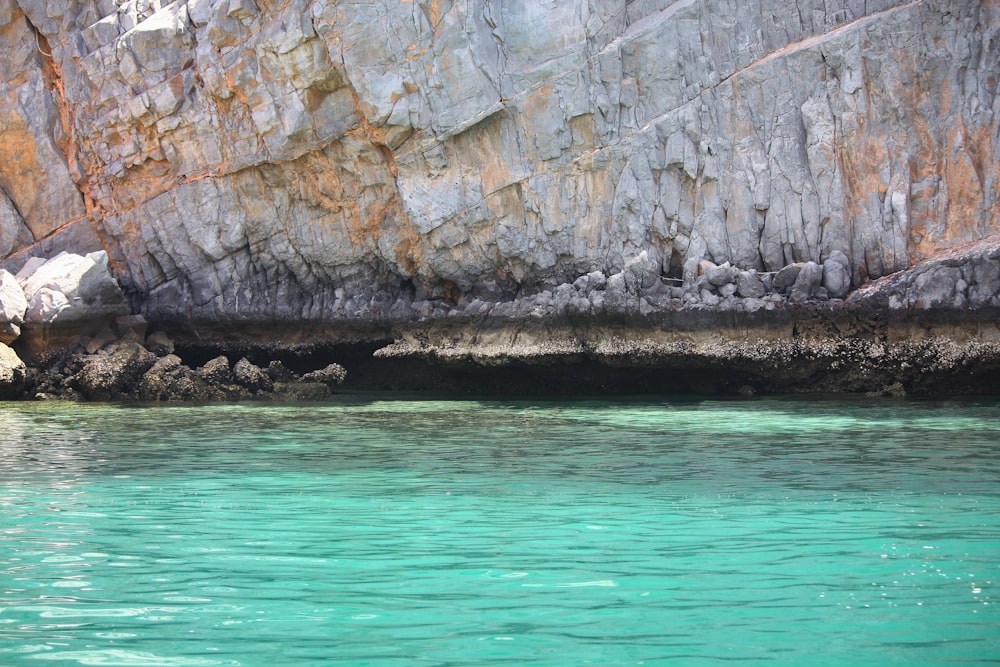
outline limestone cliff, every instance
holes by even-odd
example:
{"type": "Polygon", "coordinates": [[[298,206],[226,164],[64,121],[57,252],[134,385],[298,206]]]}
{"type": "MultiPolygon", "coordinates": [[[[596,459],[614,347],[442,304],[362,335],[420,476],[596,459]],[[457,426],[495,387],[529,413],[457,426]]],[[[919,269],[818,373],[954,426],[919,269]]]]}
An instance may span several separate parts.
{"type": "MultiPolygon", "coordinates": [[[[417,319],[475,304],[476,312],[524,295],[551,293],[588,275],[625,276],[637,265],[642,290],[691,282],[702,262],[766,276],[791,265],[825,266],[804,298],[836,296],[950,247],[1000,232],[1000,5],[994,0],[569,0],[562,1],[330,0],[0,0],[0,254],[13,272],[31,255],[104,250],[134,309],[154,322],[231,327],[235,322],[285,324],[417,319]]],[[[702,306],[730,296],[714,281],[680,306],[702,306]]],[[[576,309],[602,313],[594,299],[576,309]]]]}

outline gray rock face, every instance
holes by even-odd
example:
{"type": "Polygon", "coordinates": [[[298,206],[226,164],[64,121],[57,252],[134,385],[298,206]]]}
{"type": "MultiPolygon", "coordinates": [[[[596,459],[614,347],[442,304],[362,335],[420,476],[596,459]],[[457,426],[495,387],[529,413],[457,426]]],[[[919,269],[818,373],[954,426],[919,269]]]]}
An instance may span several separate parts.
{"type": "Polygon", "coordinates": [[[739,269],[726,263],[721,266],[709,266],[705,273],[706,277],[711,284],[717,286],[723,286],[729,283],[735,283],[740,273],[739,269]]]}
{"type": "Polygon", "coordinates": [[[842,298],[846,296],[851,286],[850,267],[849,260],[845,254],[839,251],[834,251],[827,260],[822,263],[822,285],[827,291],[831,298],[842,298]]]}
{"type": "Polygon", "coordinates": [[[80,320],[92,321],[109,320],[129,313],[121,288],[109,272],[107,254],[102,251],[83,256],[63,253],[47,261],[29,263],[17,276],[27,302],[25,321],[32,326],[61,326],[80,320]]]}
{"type": "MultiPolygon", "coordinates": [[[[149,322],[171,320],[208,322],[418,318],[466,299],[496,302],[598,273],[609,277],[606,297],[617,307],[663,276],[677,277],[702,260],[765,273],[808,261],[824,267],[820,285],[831,297],[939,251],[999,229],[1000,109],[995,82],[1000,52],[1000,6],[984,0],[827,0],[670,0],[537,3],[450,3],[191,0],[118,2],[15,0],[0,7],[0,252],[15,271],[29,254],[108,250],[111,267],[149,322]]],[[[36,294],[36,312],[62,312],[56,293],[36,294]]],[[[736,276],[706,290],[711,299],[726,299],[736,276]]],[[[594,306],[589,293],[573,302],[577,311],[594,306]]]]}
{"type": "Polygon", "coordinates": [[[817,293],[820,288],[823,274],[823,268],[814,262],[806,262],[802,266],[791,289],[790,300],[794,302],[808,300],[816,297],[817,293]]]}
{"type": "Polygon", "coordinates": [[[736,284],[738,296],[745,298],[761,298],[766,294],[765,286],[755,271],[741,271],[738,276],[736,284]]]}
{"type": "Polygon", "coordinates": [[[977,244],[945,251],[916,265],[910,269],[875,281],[854,292],[848,302],[867,302],[894,310],[910,309],[916,312],[937,309],[977,310],[981,309],[1000,308],[1000,236],[992,236],[977,244]]]}
{"type": "Polygon", "coordinates": [[[784,292],[791,288],[796,282],[800,273],[805,266],[805,262],[797,262],[786,266],[776,273],[772,282],[773,288],[778,291],[784,292]]]}

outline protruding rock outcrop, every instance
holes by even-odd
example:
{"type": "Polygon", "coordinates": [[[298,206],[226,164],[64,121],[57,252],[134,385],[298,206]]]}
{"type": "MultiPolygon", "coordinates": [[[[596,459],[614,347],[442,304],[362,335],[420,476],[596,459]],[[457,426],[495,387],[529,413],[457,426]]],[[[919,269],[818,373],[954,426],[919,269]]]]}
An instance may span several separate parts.
{"type": "Polygon", "coordinates": [[[621,278],[593,280],[600,289],[584,292],[592,277],[575,282],[572,290],[557,290],[494,306],[485,317],[474,307],[403,328],[394,343],[375,352],[376,357],[394,361],[419,360],[458,373],[456,382],[467,382],[480,369],[508,369],[507,382],[521,391],[560,390],[560,376],[564,390],[577,392],[654,390],[740,393],[850,391],[887,395],[942,392],[1000,392],[1000,236],[944,252],[903,271],[870,283],[846,299],[829,299],[822,266],[808,263],[793,265],[774,275],[760,276],[704,262],[683,287],[664,289],[655,285],[629,293],[621,301],[606,294],[621,278]],[[740,286],[752,278],[759,281],[766,295],[740,297],[740,286]],[[587,318],[576,317],[583,293],[591,309],[587,318]]]}
{"type": "Polygon", "coordinates": [[[326,397],[345,379],[346,371],[336,363],[310,372],[304,377],[283,368],[280,363],[264,370],[243,357],[233,367],[223,355],[194,370],[173,354],[175,344],[161,329],[147,334],[148,326],[144,316],[131,314],[120,287],[108,270],[106,254],[98,252],[83,256],[63,252],[52,259],[30,258],[16,277],[0,269],[0,330],[6,340],[0,341],[0,399],[16,398],[155,401],[193,401],[262,399],[283,400],[318,400],[326,397]],[[7,343],[13,344],[33,365],[29,368],[7,343]]]}
{"type": "Polygon", "coordinates": [[[30,356],[43,356],[50,350],[60,351],[71,348],[82,336],[91,335],[109,326],[114,318],[131,313],[120,287],[109,271],[107,253],[100,251],[83,256],[64,252],[48,260],[37,258],[30,258],[16,276],[27,304],[20,344],[30,356]]]}
{"type": "Polygon", "coordinates": [[[15,276],[4,270],[0,270],[0,343],[8,344],[19,338],[28,304],[21,287],[15,276]]]}
{"type": "Polygon", "coordinates": [[[0,343],[0,400],[7,400],[15,398],[19,398],[26,382],[27,368],[16,352],[4,343],[0,343]]]}

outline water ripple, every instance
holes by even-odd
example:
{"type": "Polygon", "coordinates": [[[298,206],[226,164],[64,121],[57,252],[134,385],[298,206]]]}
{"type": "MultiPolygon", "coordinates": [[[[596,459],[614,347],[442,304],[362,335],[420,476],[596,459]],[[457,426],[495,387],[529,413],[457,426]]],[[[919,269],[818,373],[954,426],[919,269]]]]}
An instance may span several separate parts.
{"type": "Polygon", "coordinates": [[[614,402],[388,401],[376,397],[344,397],[323,406],[224,406],[151,409],[108,406],[8,405],[0,414],[0,584],[0,664],[159,665],[433,665],[698,664],[775,660],[789,664],[987,663],[1000,654],[996,630],[1000,625],[1000,431],[993,402],[639,400],[614,402]]]}

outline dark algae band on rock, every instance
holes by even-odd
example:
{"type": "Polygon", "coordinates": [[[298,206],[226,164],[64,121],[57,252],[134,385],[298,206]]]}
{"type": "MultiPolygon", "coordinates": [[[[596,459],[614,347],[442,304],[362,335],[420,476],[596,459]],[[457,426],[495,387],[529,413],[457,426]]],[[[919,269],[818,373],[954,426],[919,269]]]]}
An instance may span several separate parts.
{"type": "Polygon", "coordinates": [[[449,3],[234,0],[10,0],[0,5],[0,269],[0,360],[4,396],[152,400],[318,395],[337,383],[305,376],[339,363],[349,372],[345,385],[529,389],[637,388],[757,392],[834,390],[876,392],[996,391],[997,234],[1000,230],[1000,6],[990,0],[681,0],[449,3]]]}
{"type": "Polygon", "coordinates": [[[728,289],[749,272],[704,263],[680,286],[628,276],[591,273],[573,283],[503,303],[461,300],[417,319],[363,316],[307,322],[247,322],[227,331],[205,324],[151,330],[144,316],[121,313],[125,302],[98,255],[86,257],[63,255],[47,262],[33,262],[15,278],[0,272],[0,283],[15,295],[23,284],[33,298],[7,299],[26,306],[4,325],[20,334],[0,349],[0,384],[6,397],[149,401],[276,400],[322,400],[344,383],[349,365],[357,389],[442,390],[481,393],[691,393],[864,392],[882,395],[945,393],[1000,393],[1000,240],[995,237],[917,263],[914,267],[863,286],[844,299],[795,296],[801,275],[776,288],[774,276],[758,277],[765,294],[745,298],[728,289]],[[45,284],[50,297],[39,300],[31,288],[45,284]],[[56,275],[58,266],[87,268],[56,275]],[[710,305],[704,301],[714,291],[719,293],[710,305]],[[25,367],[15,349],[32,364],[25,367]]]}

